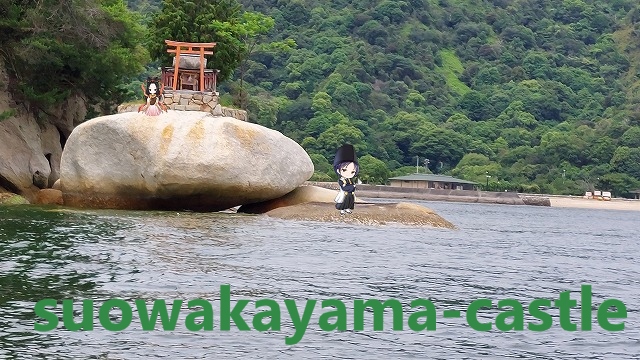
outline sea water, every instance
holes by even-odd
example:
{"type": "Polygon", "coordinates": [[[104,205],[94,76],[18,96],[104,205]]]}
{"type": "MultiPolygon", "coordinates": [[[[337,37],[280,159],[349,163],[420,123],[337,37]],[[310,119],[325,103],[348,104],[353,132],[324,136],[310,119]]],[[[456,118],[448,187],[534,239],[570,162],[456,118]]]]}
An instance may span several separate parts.
{"type": "MultiPolygon", "coordinates": [[[[342,223],[297,222],[252,215],[180,212],[82,211],[60,208],[0,207],[0,358],[137,359],[418,359],[513,358],[540,359],[633,359],[640,355],[640,265],[638,261],[640,224],[637,212],[523,206],[428,202],[417,202],[433,209],[457,226],[457,230],[409,227],[396,225],[364,226],[342,223]],[[61,326],[49,332],[34,331],[36,302],[45,299],[75,299],[77,322],[81,315],[80,301],[90,299],[97,305],[109,299],[145,300],[207,299],[213,304],[214,330],[193,332],[184,327],[185,305],[175,330],[143,331],[136,318],[129,328],[115,333],[100,327],[97,317],[93,331],[70,331],[61,326]],[[466,307],[476,299],[516,299],[526,308],[536,298],[557,299],[562,291],[569,291],[579,306],[570,311],[571,322],[577,324],[577,332],[562,329],[558,309],[549,309],[554,324],[546,331],[527,331],[528,314],[523,331],[476,331],[465,321],[466,307]],[[242,315],[250,326],[257,299],[273,299],[282,303],[282,322],[280,331],[240,331],[232,324],[231,331],[220,331],[220,285],[229,284],[233,298],[253,301],[242,315]],[[323,331],[318,325],[318,317],[324,312],[318,304],[302,339],[294,345],[284,343],[296,331],[282,300],[295,299],[301,314],[306,300],[338,299],[348,305],[346,331],[323,331]],[[405,309],[403,330],[394,330],[391,310],[384,313],[384,330],[374,331],[371,311],[366,313],[364,331],[353,330],[353,301],[357,299],[400,300],[405,309]],[[438,317],[435,331],[413,331],[406,326],[412,299],[427,299],[435,305],[438,317]],[[596,318],[598,305],[607,299],[618,299],[626,305],[626,318],[609,320],[626,325],[623,331],[614,332],[601,329],[596,318]],[[585,283],[593,287],[593,323],[591,331],[581,331],[580,290],[585,283]],[[443,318],[443,310],[460,310],[461,318],[443,318]]],[[[494,321],[501,309],[484,309],[477,318],[484,322],[494,321]]],[[[120,315],[113,309],[112,318],[116,323],[120,315]]]]}

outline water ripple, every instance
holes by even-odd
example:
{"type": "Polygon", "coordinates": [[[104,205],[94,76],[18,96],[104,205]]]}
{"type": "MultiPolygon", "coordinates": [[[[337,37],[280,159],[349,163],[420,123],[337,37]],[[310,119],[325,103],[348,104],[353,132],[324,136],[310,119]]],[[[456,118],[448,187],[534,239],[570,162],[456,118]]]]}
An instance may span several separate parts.
{"type": "MultiPolygon", "coordinates": [[[[71,211],[28,207],[0,208],[0,358],[171,359],[249,358],[334,359],[370,358],[503,359],[633,359],[640,351],[638,312],[640,308],[640,268],[635,260],[639,251],[637,213],[575,209],[423,202],[460,227],[456,231],[395,226],[374,226],[286,221],[251,215],[175,212],[71,211]],[[35,302],[45,298],[75,299],[77,317],[81,299],[93,299],[97,307],[110,298],[122,298],[132,303],[136,299],[207,299],[213,304],[216,328],[211,332],[189,332],[183,327],[187,304],[174,331],[142,331],[136,314],[131,328],[117,333],[101,329],[95,312],[95,331],[71,332],[61,328],[45,333],[33,332],[35,302]],[[572,299],[578,299],[581,284],[593,285],[593,331],[568,332],[560,329],[558,309],[550,309],[554,327],[547,331],[476,332],[465,323],[466,306],[477,298],[491,298],[495,308],[483,310],[477,317],[482,321],[496,320],[498,299],[514,298],[526,306],[537,297],[555,300],[562,291],[570,291],[572,299]],[[437,331],[413,332],[407,328],[405,312],[404,331],[393,331],[390,313],[385,314],[383,331],[373,331],[370,311],[363,332],[353,330],[353,301],[357,299],[400,299],[406,312],[411,312],[410,301],[419,298],[430,299],[438,310],[437,331]],[[219,331],[220,284],[230,284],[233,300],[275,298],[282,308],[282,330],[262,332],[219,331]],[[317,326],[322,304],[318,303],[301,342],[294,346],[285,345],[285,339],[296,331],[282,300],[293,299],[301,312],[307,299],[323,300],[331,298],[344,300],[347,310],[348,331],[324,332],[317,326]],[[621,299],[627,307],[628,315],[623,332],[602,331],[594,317],[599,303],[610,298],[621,299]],[[443,319],[441,310],[461,310],[461,319],[443,319]]],[[[258,311],[252,302],[243,313],[246,320],[258,311]]],[[[570,322],[580,324],[580,312],[576,309],[571,312],[570,322]]],[[[537,320],[525,314],[525,322],[537,320]]]]}

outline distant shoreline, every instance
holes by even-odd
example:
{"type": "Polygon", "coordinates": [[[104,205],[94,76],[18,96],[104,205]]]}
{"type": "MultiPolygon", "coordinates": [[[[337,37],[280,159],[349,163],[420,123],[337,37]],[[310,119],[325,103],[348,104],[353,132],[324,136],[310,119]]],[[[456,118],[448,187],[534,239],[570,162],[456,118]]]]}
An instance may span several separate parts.
{"type": "MultiPolygon", "coordinates": [[[[357,186],[356,195],[365,198],[377,198],[436,201],[493,204],[524,205],[522,199],[529,198],[548,199],[551,207],[592,209],[615,210],[640,211],[640,200],[614,198],[608,201],[589,199],[585,199],[581,196],[518,193],[514,192],[498,192],[455,190],[419,189],[409,188],[396,188],[388,186],[378,186],[361,184],[357,186]]],[[[323,187],[338,191],[338,183],[319,182],[308,182],[304,185],[323,187]]]]}
{"type": "MultiPolygon", "coordinates": [[[[357,185],[356,196],[372,198],[406,199],[430,201],[446,201],[450,202],[483,203],[515,205],[525,205],[522,198],[516,192],[488,192],[473,190],[430,189],[407,188],[361,184],[357,185]]],[[[331,182],[306,182],[304,185],[321,187],[333,190],[338,191],[338,184],[331,182]]]]}
{"type": "Polygon", "coordinates": [[[628,199],[612,199],[608,201],[590,199],[586,199],[578,196],[553,196],[548,196],[551,203],[551,207],[576,208],[592,209],[615,210],[640,211],[640,200],[628,199]]]}

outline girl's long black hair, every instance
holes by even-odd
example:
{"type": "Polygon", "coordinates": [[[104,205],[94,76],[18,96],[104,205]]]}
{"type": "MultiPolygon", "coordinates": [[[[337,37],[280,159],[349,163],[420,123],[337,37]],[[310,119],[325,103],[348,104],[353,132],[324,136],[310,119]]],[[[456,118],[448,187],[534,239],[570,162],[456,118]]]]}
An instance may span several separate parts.
{"type": "Polygon", "coordinates": [[[152,77],[154,78],[148,77],[146,81],[146,91],[145,91],[147,96],[150,96],[149,88],[152,83],[156,85],[157,92],[156,95],[159,99],[162,95],[160,92],[161,86],[160,86],[158,77],[152,77]]]}

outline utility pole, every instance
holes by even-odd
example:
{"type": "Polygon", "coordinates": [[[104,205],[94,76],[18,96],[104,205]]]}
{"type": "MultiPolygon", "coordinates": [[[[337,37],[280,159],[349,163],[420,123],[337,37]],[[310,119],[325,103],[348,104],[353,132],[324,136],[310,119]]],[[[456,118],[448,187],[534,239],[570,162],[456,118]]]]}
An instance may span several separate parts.
{"type": "Polygon", "coordinates": [[[416,156],[416,174],[420,173],[419,172],[419,156],[416,156]]]}

